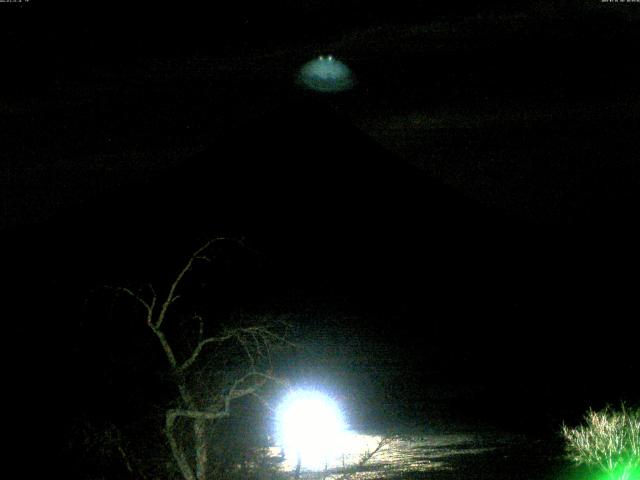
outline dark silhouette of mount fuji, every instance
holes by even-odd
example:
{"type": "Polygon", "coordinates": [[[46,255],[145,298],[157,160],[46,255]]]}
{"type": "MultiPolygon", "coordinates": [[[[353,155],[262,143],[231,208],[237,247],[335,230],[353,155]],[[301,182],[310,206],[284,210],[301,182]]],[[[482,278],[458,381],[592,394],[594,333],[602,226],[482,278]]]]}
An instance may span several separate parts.
{"type": "Polygon", "coordinates": [[[452,252],[449,261],[471,256],[468,252],[483,248],[499,229],[503,235],[520,226],[516,221],[474,204],[462,195],[395,157],[354,127],[321,99],[297,93],[255,122],[239,126],[223,135],[206,151],[197,155],[179,167],[63,212],[46,224],[35,228],[39,233],[20,241],[33,242],[33,252],[44,235],[51,246],[68,258],[91,256],[91,252],[101,251],[95,262],[114,266],[113,260],[140,249],[136,256],[178,248],[208,234],[237,235],[281,249],[317,250],[313,257],[341,255],[358,256],[357,252],[376,251],[378,258],[385,257],[384,249],[433,251],[433,257],[439,261],[446,250],[452,252]]]}
{"type": "Polygon", "coordinates": [[[365,292],[371,288],[385,293],[423,297],[416,292],[423,289],[443,303],[470,296],[469,309],[502,291],[506,298],[528,297],[533,288],[552,289],[562,284],[563,295],[585,279],[580,270],[598,271],[604,258],[593,246],[603,235],[583,236],[582,230],[550,225],[537,225],[477,204],[390,153],[356,128],[323,98],[292,91],[278,105],[254,121],[218,133],[208,149],[175,168],[63,212],[45,224],[7,235],[9,260],[28,282],[35,277],[53,283],[75,279],[84,285],[131,277],[143,279],[176,263],[207,238],[219,235],[245,239],[275,269],[273,281],[278,277],[339,285],[347,290],[365,292]]]}

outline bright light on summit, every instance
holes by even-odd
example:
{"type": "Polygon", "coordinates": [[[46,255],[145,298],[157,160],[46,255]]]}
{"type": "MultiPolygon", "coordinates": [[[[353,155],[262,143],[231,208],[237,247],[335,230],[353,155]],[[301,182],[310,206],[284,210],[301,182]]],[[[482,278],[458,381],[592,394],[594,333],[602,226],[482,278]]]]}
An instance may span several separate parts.
{"type": "Polygon", "coordinates": [[[290,461],[299,462],[303,468],[312,470],[324,468],[335,456],[340,455],[343,450],[346,437],[346,425],[342,413],[335,402],[327,396],[319,392],[311,390],[300,390],[289,393],[277,410],[277,437],[279,445],[284,449],[285,457],[290,461]]]}

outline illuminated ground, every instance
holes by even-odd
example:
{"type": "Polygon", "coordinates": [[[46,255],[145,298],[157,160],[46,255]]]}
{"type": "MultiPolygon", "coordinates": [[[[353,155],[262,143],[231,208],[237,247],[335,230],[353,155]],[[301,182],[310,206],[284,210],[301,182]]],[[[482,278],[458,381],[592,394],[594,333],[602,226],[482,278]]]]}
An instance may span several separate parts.
{"type": "MultiPolygon", "coordinates": [[[[345,474],[354,479],[389,479],[412,478],[447,479],[526,479],[567,478],[572,468],[561,458],[561,451],[555,443],[529,439],[519,435],[490,432],[480,433],[437,433],[401,435],[392,439],[385,445],[367,462],[358,466],[362,457],[376,448],[382,437],[378,435],[372,435],[352,433],[350,445],[341,457],[332,459],[325,470],[313,471],[302,469],[301,478],[344,478],[345,474]]],[[[295,471],[295,461],[285,461],[281,464],[284,470],[290,472],[295,471]]]]}

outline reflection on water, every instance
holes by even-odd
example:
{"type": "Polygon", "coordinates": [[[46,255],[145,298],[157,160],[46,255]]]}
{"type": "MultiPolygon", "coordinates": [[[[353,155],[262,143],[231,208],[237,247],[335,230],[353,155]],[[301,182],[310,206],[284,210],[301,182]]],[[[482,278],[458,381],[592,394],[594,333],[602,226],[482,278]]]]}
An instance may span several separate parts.
{"type": "MultiPolygon", "coordinates": [[[[319,471],[315,468],[306,468],[303,462],[301,468],[301,478],[344,478],[346,474],[353,479],[382,478],[396,477],[400,473],[451,470],[453,460],[462,455],[476,455],[495,450],[504,441],[492,436],[471,434],[439,434],[386,437],[349,432],[347,440],[343,440],[343,452],[338,456],[326,459],[324,468],[319,471]]],[[[280,465],[283,471],[295,472],[297,460],[285,458],[280,465]]],[[[274,447],[272,454],[276,457],[280,451],[274,447]]]]}

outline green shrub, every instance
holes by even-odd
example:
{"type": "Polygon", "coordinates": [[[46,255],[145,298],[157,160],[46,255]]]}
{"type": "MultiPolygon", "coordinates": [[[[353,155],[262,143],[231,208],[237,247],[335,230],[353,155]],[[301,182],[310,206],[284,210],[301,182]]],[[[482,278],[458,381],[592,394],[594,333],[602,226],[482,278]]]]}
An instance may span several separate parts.
{"type": "Polygon", "coordinates": [[[566,450],[569,457],[578,464],[582,464],[601,469],[610,478],[618,480],[640,480],[640,408],[628,409],[623,406],[620,412],[609,408],[596,412],[590,409],[584,418],[585,424],[572,429],[564,425],[562,431],[566,444],[566,450]]]}

